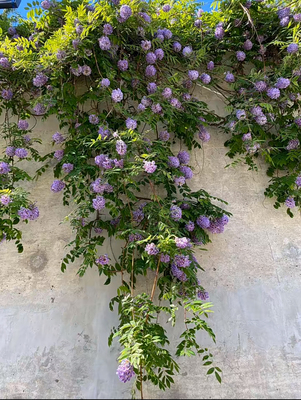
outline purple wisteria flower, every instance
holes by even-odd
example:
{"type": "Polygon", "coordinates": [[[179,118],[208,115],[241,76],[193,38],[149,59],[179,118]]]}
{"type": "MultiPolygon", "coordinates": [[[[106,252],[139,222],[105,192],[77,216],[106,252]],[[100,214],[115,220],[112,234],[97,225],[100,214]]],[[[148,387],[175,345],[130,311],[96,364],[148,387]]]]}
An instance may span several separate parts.
{"type": "Polygon", "coordinates": [[[63,172],[67,174],[71,172],[74,168],[74,165],[70,163],[64,163],[62,166],[62,168],[63,172]]]}
{"type": "Polygon", "coordinates": [[[290,15],[291,11],[290,7],[284,7],[286,8],[279,9],[277,12],[279,18],[281,21],[281,19],[286,17],[290,15]]]}
{"type": "Polygon", "coordinates": [[[243,62],[246,58],[246,54],[242,51],[237,51],[236,53],[236,57],[238,61],[243,62]]]}
{"type": "Polygon", "coordinates": [[[210,75],[206,74],[207,73],[202,73],[200,77],[201,80],[203,84],[209,84],[211,82],[211,78],[210,75]]]}
{"type": "Polygon", "coordinates": [[[101,86],[104,88],[106,88],[110,86],[110,80],[107,78],[103,78],[101,82],[101,86]]]}
{"type": "Polygon", "coordinates": [[[247,39],[244,43],[244,46],[243,44],[244,49],[248,51],[252,49],[253,45],[253,42],[252,44],[251,40],[247,39]]]}
{"type": "Polygon", "coordinates": [[[235,78],[233,74],[232,73],[228,71],[225,76],[225,81],[229,83],[231,83],[235,82],[235,78]]]}
{"type": "Polygon", "coordinates": [[[173,156],[169,156],[168,159],[168,166],[172,168],[178,168],[180,164],[180,162],[178,158],[173,156]]]}
{"type": "Polygon", "coordinates": [[[205,216],[199,216],[196,221],[197,225],[203,229],[208,229],[210,225],[210,219],[205,216]]]}
{"type": "Polygon", "coordinates": [[[128,61],[126,60],[119,60],[117,64],[118,67],[120,71],[126,71],[128,68],[128,61]]]}
{"type": "Polygon", "coordinates": [[[99,119],[97,115],[92,114],[90,115],[89,116],[89,122],[94,125],[97,125],[99,123],[99,119]]]}
{"type": "Polygon", "coordinates": [[[55,193],[59,192],[65,188],[65,183],[63,181],[59,180],[54,180],[51,186],[51,191],[55,192],[55,193]]]}
{"type": "Polygon", "coordinates": [[[184,255],[178,254],[176,255],[175,256],[173,262],[178,268],[186,268],[190,266],[191,262],[188,255],[184,255]]]}
{"type": "Polygon", "coordinates": [[[195,229],[195,225],[194,222],[190,221],[185,225],[185,229],[190,232],[191,232],[195,229]]]}
{"type": "Polygon", "coordinates": [[[105,208],[105,201],[104,197],[100,196],[97,196],[94,200],[93,198],[92,205],[95,210],[103,210],[101,209],[105,208]]]}
{"type": "Polygon", "coordinates": [[[256,123],[258,123],[260,125],[265,125],[267,122],[267,117],[263,114],[260,115],[255,118],[256,123]]]}
{"type": "Polygon", "coordinates": [[[157,114],[161,114],[162,112],[162,107],[158,102],[157,104],[153,104],[151,108],[153,113],[157,114]]]}
{"type": "Polygon", "coordinates": [[[203,143],[205,143],[209,142],[211,137],[209,132],[207,130],[203,125],[201,125],[199,126],[200,130],[198,135],[200,139],[201,141],[202,139],[203,143]]]}
{"type": "Polygon", "coordinates": [[[143,18],[146,23],[150,23],[151,22],[151,18],[147,13],[143,12],[139,12],[139,16],[143,18]]]}
{"type": "Polygon", "coordinates": [[[207,292],[202,290],[198,290],[197,295],[198,298],[204,301],[208,300],[209,298],[209,293],[207,292]]]}
{"type": "Polygon", "coordinates": [[[145,73],[146,77],[151,77],[155,76],[157,72],[156,68],[152,65],[148,65],[145,70],[145,73]]]}
{"type": "Polygon", "coordinates": [[[178,279],[183,282],[187,281],[187,275],[180,269],[174,264],[172,264],[171,271],[172,275],[178,279]]]}
{"type": "Polygon", "coordinates": [[[146,172],[150,174],[155,172],[157,168],[157,164],[156,166],[155,161],[144,161],[143,167],[145,171],[146,172]]]}
{"type": "Polygon", "coordinates": [[[162,93],[162,95],[165,99],[169,99],[172,95],[172,89],[171,89],[167,87],[167,88],[164,89],[162,93]]]}
{"type": "Polygon", "coordinates": [[[143,239],[142,235],[138,234],[130,234],[129,237],[129,242],[134,242],[139,241],[143,239]]]}
{"type": "Polygon", "coordinates": [[[135,374],[132,364],[126,359],[127,360],[123,360],[118,367],[116,373],[117,374],[120,381],[124,383],[125,383],[131,380],[131,379],[135,374]]]}
{"type": "Polygon", "coordinates": [[[159,250],[154,243],[151,243],[146,245],[145,250],[148,254],[149,255],[157,255],[159,252],[159,250]]]}
{"type": "Polygon", "coordinates": [[[175,205],[172,205],[170,208],[170,214],[171,218],[175,221],[179,221],[182,217],[182,212],[181,208],[175,205]]]}
{"type": "Polygon", "coordinates": [[[82,68],[82,74],[85,76],[90,76],[92,71],[90,67],[88,65],[84,65],[80,68],[82,68]]]}
{"type": "Polygon", "coordinates": [[[66,51],[62,50],[59,50],[56,54],[56,56],[57,60],[61,60],[65,59],[67,55],[66,51]]]}
{"type": "Polygon", "coordinates": [[[46,10],[50,9],[52,5],[52,2],[48,0],[43,0],[41,3],[41,7],[46,10]]]}
{"type": "Polygon", "coordinates": [[[296,206],[294,198],[291,196],[289,197],[285,200],[285,204],[289,209],[290,207],[290,209],[295,207],[296,206]]]}
{"type": "Polygon", "coordinates": [[[129,129],[133,130],[137,128],[137,121],[133,119],[129,118],[127,118],[126,122],[126,126],[128,130],[129,129]]]}
{"type": "Polygon", "coordinates": [[[250,132],[245,134],[242,136],[242,141],[248,141],[252,140],[252,136],[250,132]]]}
{"type": "MultiPolygon", "coordinates": [[[[193,51],[191,46],[186,46],[185,48],[184,46],[182,53],[184,57],[188,57],[192,52],[193,51]]],[[[174,45],[175,47],[175,42],[174,45]]],[[[177,41],[176,43],[178,43],[177,41]]]]}
{"type": "Polygon", "coordinates": [[[8,69],[10,68],[10,64],[7,58],[8,57],[0,57],[0,66],[3,68],[8,69]]]}
{"type": "Polygon", "coordinates": [[[54,158],[55,158],[59,161],[61,161],[64,155],[64,150],[56,150],[54,154],[54,158]]]}
{"type": "Polygon", "coordinates": [[[163,263],[169,263],[170,261],[170,256],[167,254],[162,254],[164,253],[160,254],[160,261],[163,263]]]}
{"type": "Polygon", "coordinates": [[[29,126],[29,123],[25,120],[19,120],[18,123],[18,129],[23,130],[27,130],[29,126]]]}
{"type": "Polygon", "coordinates": [[[111,96],[113,101],[116,102],[121,102],[123,99],[123,92],[118,88],[119,89],[114,89],[111,96]]]}
{"type": "Polygon", "coordinates": [[[110,39],[106,36],[102,36],[102,37],[98,39],[100,49],[103,50],[109,50],[111,48],[111,44],[110,39]]]}
{"type": "Polygon", "coordinates": [[[181,248],[183,249],[189,247],[191,247],[190,239],[185,237],[180,238],[178,237],[175,238],[175,243],[177,248],[181,248]]]}
{"type": "Polygon", "coordinates": [[[38,73],[35,77],[34,79],[33,77],[33,85],[37,87],[40,87],[44,86],[47,82],[49,78],[44,74],[42,73],[38,73]]]}
{"type": "Polygon", "coordinates": [[[62,133],[57,132],[52,136],[52,140],[57,144],[63,143],[65,140],[65,138],[60,134],[62,133]]]}
{"type": "Polygon", "coordinates": [[[188,164],[190,160],[190,156],[188,152],[184,151],[180,151],[177,156],[177,157],[179,160],[181,164],[188,164]]]}
{"type": "Polygon", "coordinates": [[[285,78],[282,78],[282,77],[278,79],[275,85],[275,87],[279,89],[283,89],[287,88],[290,84],[291,83],[289,79],[285,78]]]}
{"type": "Polygon", "coordinates": [[[295,22],[301,22],[301,13],[293,15],[293,18],[295,22]]]}
{"type": "Polygon", "coordinates": [[[79,35],[83,32],[83,28],[84,29],[82,25],[78,24],[77,24],[75,28],[77,34],[79,35]]]}
{"type": "Polygon", "coordinates": [[[182,167],[181,165],[179,169],[180,171],[181,172],[182,172],[186,180],[192,179],[193,175],[193,173],[190,167],[182,165],[182,167]]]}
{"type": "Polygon", "coordinates": [[[276,99],[280,97],[280,90],[277,88],[269,88],[267,91],[267,95],[272,99],[276,99]]]}
{"type": "Polygon", "coordinates": [[[181,109],[182,107],[182,105],[180,101],[176,98],[172,98],[170,101],[170,104],[174,107],[178,109],[181,109]]]}
{"type": "Polygon", "coordinates": [[[188,74],[189,79],[193,81],[198,79],[199,75],[199,72],[196,70],[190,70],[189,69],[188,74]]]}
{"type": "Polygon", "coordinates": [[[207,69],[210,71],[214,70],[215,66],[214,62],[212,61],[211,61],[207,63],[207,69]]]}
{"type": "Polygon", "coordinates": [[[8,146],[5,151],[6,155],[9,157],[14,157],[15,153],[15,147],[11,146],[8,146]]]}
{"type": "Polygon", "coordinates": [[[46,112],[46,108],[43,104],[39,103],[37,103],[35,107],[33,109],[36,115],[41,115],[45,113],[46,112]]]}
{"type": "Polygon", "coordinates": [[[219,40],[222,40],[225,34],[225,32],[222,26],[217,26],[215,30],[215,38],[219,40]]]}
{"type": "Polygon", "coordinates": [[[172,32],[168,29],[165,28],[163,31],[163,35],[165,39],[171,39],[172,37],[172,32]]]}
{"type": "Polygon", "coordinates": [[[197,19],[196,21],[195,19],[194,26],[196,26],[194,27],[201,28],[202,24],[203,23],[201,19],[197,19]]]}
{"type": "Polygon", "coordinates": [[[176,52],[180,52],[182,48],[181,44],[178,42],[174,42],[173,45],[173,50],[176,52]]]}
{"type": "Polygon", "coordinates": [[[39,216],[39,212],[38,207],[33,204],[28,207],[28,208],[23,207],[22,206],[18,212],[18,214],[22,220],[28,220],[26,219],[33,220],[34,220],[38,218],[39,216]]]}
{"type": "Polygon", "coordinates": [[[183,101],[187,101],[191,100],[191,95],[188,93],[183,93],[182,98],[183,101]]]}
{"type": "Polygon", "coordinates": [[[0,203],[5,206],[8,206],[12,201],[12,200],[9,195],[2,195],[0,198],[0,203]]]}
{"type": "Polygon", "coordinates": [[[8,101],[12,99],[13,97],[13,91],[10,89],[3,89],[1,93],[1,95],[3,99],[8,101]]]}
{"type": "Polygon", "coordinates": [[[262,108],[259,106],[255,106],[251,108],[250,111],[253,114],[251,115],[258,116],[259,116],[263,114],[262,108]]]}
{"type": "Polygon", "coordinates": [[[102,265],[105,266],[103,265],[108,265],[110,264],[110,260],[107,254],[103,255],[102,255],[97,259],[95,260],[96,264],[102,265]]]}
{"type": "Polygon", "coordinates": [[[171,10],[171,6],[169,4],[165,4],[164,6],[163,4],[162,10],[165,12],[169,12],[171,10]]]}
{"type": "Polygon", "coordinates": [[[301,118],[296,118],[295,121],[294,121],[297,126],[301,127],[301,118]]]}
{"type": "Polygon", "coordinates": [[[127,150],[127,146],[125,142],[121,140],[118,140],[116,143],[116,150],[119,155],[124,156],[126,154],[127,150]]]}
{"type": "Polygon", "coordinates": [[[301,175],[299,175],[296,179],[295,184],[296,182],[297,187],[300,188],[301,186],[301,175]]]}
{"type": "Polygon", "coordinates": [[[175,185],[179,187],[183,186],[186,182],[186,180],[184,176],[179,176],[181,177],[174,177],[174,181],[175,185]]]}
{"type": "Polygon", "coordinates": [[[168,141],[170,137],[170,135],[168,131],[164,130],[165,131],[161,131],[159,134],[159,139],[163,141],[168,141]]]}
{"type": "Polygon", "coordinates": [[[254,85],[255,89],[259,92],[263,92],[267,90],[267,84],[263,81],[258,81],[257,82],[256,81],[254,85]]]}
{"type": "Polygon", "coordinates": [[[236,116],[238,120],[242,120],[246,118],[246,114],[245,110],[237,110],[236,112],[236,116]]]}
{"type": "Polygon", "coordinates": [[[142,104],[141,103],[137,106],[137,110],[140,112],[141,112],[145,111],[146,107],[142,104]]]}
{"type": "Polygon", "coordinates": [[[156,92],[157,90],[157,84],[154,82],[150,82],[147,87],[147,90],[149,94],[152,94],[156,92]]]}
{"type": "Polygon", "coordinates": [[[125,21],[132,15],[132,12],[131,8],[127,5],[122,5],[119,12],[120,13],[120,17],[125,21]]]}
{"type": "Polygon", "coordinates": [[[141,40],[141,48],[145,51],[146,51],[150,50],[152,45],[151,46],[151,41],[147,40],[143,40],[142,42],[141,40]]]}
{"type": "Polygon", "coordinates": [[[141,102],[145,107],[149,107],[152,103],[151,99],[150,99],[145,96],[143,96],[141,100],[141,102]]]}
{"type": "Polygon", "coordinates": [[[281,19],[280,22],[280,26],[285,27],[289,24],[290,17],[289,19],[289,17],[285,17],[281,19]]]}
{"type": "Polygon", "coordinates": [[[292,150],[297,149],[300,145],[300,141],[297,139],[293,139],[291,140],[290,140],[286,148],[288,150],[292,150]]]}
{"type": "Polygon", "coordinates": [[[160,48],[155,50],[155,55],[157,59],[158,60],[162,60],[164,57],[164,53],[163,49],[160,48]]]}
{"type": "Polygon", "coordinates": [[[133,220],[139,224],[140,224],[142,220],[143,220],[145,215],[144,216],[143,208],[139,207],[141,208],[136,209],[138,210],[133,211],[133,220]]]}
{"type": "Polygon", "coordinates": [[[287,47],[287,51],[289,54],[293,54],[298,52],[299,48],[298,44],[296,43],[292,43],[287,47]]]}
{"type": "Polygon", "coordinates": [[[21,159],[26,158],[28,154],[27,150],[23,148],[17,148],[15,151],[15,156],[16,156],[21,159]]]}
{"type": "Polygon", "coordinates": [[[111,24],[107,23],[106,23],[103,28],[103,34],[109,36],[107,35],[111,35],[113,32],[113,28],[111,24]]]}
{"type": "Polygon", "coordinates": [[[75,50],[76,50],[81,42],[80,39],[75,39],[73,40],[72,41],[72,45],[75,50]]]}

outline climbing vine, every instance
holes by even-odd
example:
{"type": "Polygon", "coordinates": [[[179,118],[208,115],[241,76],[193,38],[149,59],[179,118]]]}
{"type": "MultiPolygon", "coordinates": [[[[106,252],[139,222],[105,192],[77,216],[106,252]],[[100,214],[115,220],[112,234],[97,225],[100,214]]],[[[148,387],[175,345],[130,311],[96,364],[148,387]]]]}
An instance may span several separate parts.
{"type": "Polygon", "coordinates": [[[233,163],[245,162],[252,169],[256,169],[256,160],[263,157],[269,165],[267,172],[271,179],[265,195],[276,198],[275,208],[285,203],[291,217],[293,208],[300,205],[301,170],[300,139],[300,85],[301,67],[299,50],[301,11],[297,1],[289,4],[269,1],[248,1],[244,4],[237,0],[217,2],[218,11],[203,13],[200,4],[186,0],[169,3],[133,1],[105,0],[92,4],[85,1],[63,1],[58,3],[45,0],[28,4],[28,15],[26,20],[4,14],[0,18],[1,35],[0,54],[2,137],[4,152],[0,162],[0,241],[15,240],[19,252],[23,251],[21,225],[39,217],[38,205],[22,187],[22,182],[38,178],[54,163],[54,180],[50,189],[72,210],[67,217],[74,234],[60,265],[63,272],[75,259],[80,261],[79,275],[83,276],[88,268],[93,267],[106,278],[105,285],[118,278],[120,285],[109,306],[118,310],[120,324],[111,331],[109,345],[117,338],[121,346],[117,375],[123,383],[135,378],[135,384],[143,398],[143,382],[149,381],[163,390],[170,387],[179,368],[175,357],[202,354],[207,371],[221,381],[221,370],[214,366],[211,352],[197,343],[197,332],[204,330],[215,342],[215,336],[207,322],[212,305],[208,300],[209,296],[198,277],[201,266],[194,255],[195,250],[210,242],[214,234],[222,233],[231,215],[223,209],[226,203],[201,189],[195,192],[188,186],[193,174],[190,164],[190,151],[201,148],[210,138],[210,126],[219,127],[230,137],[226,142],[229,158],[236,158],[233,163]],[[60,123],[60,132],[53,132],[53,151],[43,157],[38,150],[42,139],[34,139],[34,120],[45,119],[54,114],[60,123]],[[174,354],[169,349],[169,339],[157,316],[165,314],[172,325],[176,323],[180,306],[184,308],[184,329],[174,354]],[[222,97],[227,105],[228,117],[219,116],[194,95],[198,86],[222,97]],[[152,277],[153,281],[150,293],[137,293],[136,287],[138,275],[152,277]],[[102,245],[119,239],[119,254],[103,254],[102,245]],[[31,177],[26,171],[28,162],[36,164],[36,173],[31,177]]]}

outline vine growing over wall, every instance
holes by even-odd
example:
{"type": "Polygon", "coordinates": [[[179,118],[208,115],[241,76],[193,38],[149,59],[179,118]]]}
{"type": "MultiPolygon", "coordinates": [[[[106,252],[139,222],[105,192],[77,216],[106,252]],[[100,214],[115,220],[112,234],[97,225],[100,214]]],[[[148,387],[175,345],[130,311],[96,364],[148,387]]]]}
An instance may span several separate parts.
{"type": "Polygon", "coordinates": [[[203,354],[204,365],[209,367],[208,372],[221,381],[220,369],[212,365],[212,356],[209,350],[199,345],[196,338],[198,331],[204,330],[215,340],[214,334],[206,321],[212,305],[208,301],[208,294],[197,278],[202,268],[194,255],[195,249],[211,241],[211,234],[222,233],[230,215],[222,207],[224,202],[201,189],[193,193],[188,182],[193,176],[189,151],[200,147],[210,140],[208,126],[219,126],[232,136],[226,143],[229,157],[242,156],[234,162],[245,161],[251,169],[256,168],[256,158],[263,156],[269,165],[268,172],[272,179],[266,193],[269,197],[277,196],[275,206],[286,203],[290,217],[292,207],[300,205],[301,170],[300,161],[300,96],[298,92],[301,70],[299,49],[301,12],[296,1],[290,7],[270,1],[223,1],[216,12],[204,13],[199,4],[187,1],[164,3],[157,1],[102,1],[92,4],[85,1],[63,1],[58,3],[46,0],[28,6],[28,19],[10,19],[4,14],[0,21],[2,40],[0,44],[1,110],[3,118],[2,137],[5,147],[0,163],[0,237],[2,241],[15,240],[20,253],[22,249],[20,224],[39,217],[38,205],[22,187],[22,181],[39,178],[54,159],[54,180],[49,190],[61,196],[64,205],[71,205],[72,210],[68,217],[74,236],[62,261],[62,271],[77,258],[80,262],[79,276],[83,276],[88,267],[96,267],[108,285],[113,278],[120,279],[120,286],[110,305],[111,310],[117,305],[120,322],[109,337],[109,344],[117,337],[122,347],[117,375],[124,383],[135,377],[136,386],[143,398],[143,381],[149,381],[164,390],[170,386],[179,367],[173,354],[168,349],[169,340],[166,331],[158,321],[158,314],[167,314],[170,324],[175,324],[180,306],[184,308],[184,330],[174,356],[188,356],[203,354]],[[34,130],[31,120],[45,118],[52,114],[60,121],[60,132],[53,132],[54,151],[43,156],[37,151],[40,140],[32,137],[34,130]],[[193,95],[197,85],[224,97],[229,114],[226,118],[217,115],[193,95]],[[150,293],[137,294],[136,285],[139,275],[154,277],[150,293]],[[113,239],[120,240],[120,253],[110,257],[102,252],[102,244],[113,239]],[[33,177],[26,172],[26,162],[42,163],[33,177]]]}

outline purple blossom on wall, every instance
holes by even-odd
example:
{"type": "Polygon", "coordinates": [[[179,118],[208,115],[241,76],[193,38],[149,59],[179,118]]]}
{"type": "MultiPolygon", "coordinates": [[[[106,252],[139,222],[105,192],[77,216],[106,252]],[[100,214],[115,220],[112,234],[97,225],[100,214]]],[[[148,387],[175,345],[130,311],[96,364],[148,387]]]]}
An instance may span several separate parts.
{"type": "Polygon", "coordinates": [[[54,180],[51,186],[51,191],[55,192],[56,193],[62,191],[65,187],[65,183],[63,181],[59,180],[54,180]]]}
{"type": "Polygon", "coordinates": [[[128,361],[130,360],[123,360],[118,367],[116,373],[118,377],[121,382],[125,383],[131,380],[132,377],[136,375],[135,374],[132,364],[128,361]]]}
{"type": "Polygon", "coordinates": [[[171,218],[175,221],[179,221],[182,217],[182,212],[181,208],[175,205],[172,205],[170,208],[170,214],[171,218]]]}
{"type": "Polygon", "coordinates": [[[116,102],[121,102],[123,99],[123,92],[118,88],[119,89],[114,89],[112,92],[112,96],[111,96],[113,101],[116,102]]]}
{"type": "Polygon", "coordinates": [[[62,168],[63,172],[67,174],[71,172],[74,168],[74,165],[71,163],[64,163],[62,166],[62,168]]]}
{"type": "Polygon", "coordinates": [[[143,167],[145,171],[146,172],[150,174],[155,172],[157,168],[157,164],[156,166],[155,161],[144,161],[143,167]]]}
{"type": "Polygon", "coordinates": [[[159,250],[154,243],[150,243],[146,245],[145,250],[148,254],[149,255],[157,255],[159,252],[159,250]]]}
{"type": "Polygon", "coordinates": [[[25,120],[19,120],[18,123],[18,128],[21,130],[27,130],[29,127],[29,123],[25,120]]]}
{"type": "Polygon", "coordinates": [[[26,149],[22,148],[16,148],[15,152],[15,156],[21,159],[26,158],[28,155],[28,153],[26,149]]]}
{"type": "Polygon", "coordinates": [[[110,260],[107,254],[103,255],[100,256],[100,257],[95,260],[96,264],[103,265],[101,266],[108,265],[110,264],[110,260]]]}
{"type": "Polygon", "coordinates": [[[290,209],[295,207],[296,206],[294,198],[291,196],[289,197],[285,200],[285,204],[289,209],[290,207],[290,209]]]}
{"type": "Polygon", "coordinates": [[[105,199],[101,196],[97,196],[94,200],[93,198],[92,204],[93,208],[98,211],[103,209],[104,207],[105,209],[105,199]]]}

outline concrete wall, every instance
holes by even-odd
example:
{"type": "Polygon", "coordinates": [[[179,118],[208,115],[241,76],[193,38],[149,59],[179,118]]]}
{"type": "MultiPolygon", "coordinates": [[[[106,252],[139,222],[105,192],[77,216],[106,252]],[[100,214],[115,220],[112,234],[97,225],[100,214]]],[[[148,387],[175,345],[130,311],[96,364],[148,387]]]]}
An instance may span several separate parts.
{"type": "MultiPolygon", "coordinates": [[[[211,344],[205,336],[199,336],[204,345],[212,347],[216,364],[223,369],[223,382],[220,386],[213,377],[207,377],[200,358],[180,359],[181,372],[171,390],[162,394],[150,387],[145,389],[145,396],[159,398],[242,398],[301,398],[301,298],[300,294],[301,274],[301,232],[299,215],[291,220],[283,210],[274,210],[271,201],[265,199],[263,193],[267,180],[263,164],[258,173],[249,172],[244,166],[223,169],[228,162],[223,144],[227,135],[211,129],[212,140],[194,155],[195,176],[191,184],[194,189],[203,188],[229,202],[228,210],[234,214],[223,235],[215,235],[206,252],[199,252],[199,259],[206,271],[200,277],[202,283],[208,290],[215,309],[211,324],[217,336],[217,345],[211,344]]],[[[49,189],[53,177],[50,169],[40,180],[30,185],[34,198],[38,200],[41,215],[39,219],[23,227],[25,251],[19,256],[12,244],[1,245],[0,253],[0,398],[129,398],[131,385],[121,384],[115,375],[119,347],[108,348],[107,341],[111,326],[117,322],[117,317],[108,310],[108,302],[115,293],[118,282],[108,287],[103,285],[103,279],[99,278],[96,270],[89,270],[84,278],[78,278],[76,265],[70,266],[65,274],[60,273],[60,261],[64,254],[64,247],[72,236],[68,224],[60,224],[67,211],[61,205],[61,194],[52,194],[49,189]]],[[[35,135],[43,137],[45,149],[50,146],[51,135],[59,128],[54,118],[46,122],[39,121],[35,129],[35,135]]],[[[219,112],[223,112],[223,104],[208,91],[199,95],[219,112]]],[[[182,327],[171,331],[172,342],[176,344],[182,327]]],[[[145,288],[150,288],[151,282],[144,282],[145,288]]]]}

